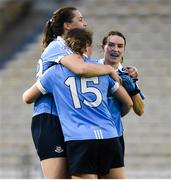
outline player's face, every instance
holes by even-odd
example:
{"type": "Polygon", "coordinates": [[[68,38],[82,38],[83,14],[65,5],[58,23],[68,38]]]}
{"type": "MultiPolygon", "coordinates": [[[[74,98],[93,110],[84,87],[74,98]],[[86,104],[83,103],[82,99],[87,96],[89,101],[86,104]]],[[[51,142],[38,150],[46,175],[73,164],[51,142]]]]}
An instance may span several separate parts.
{"type": "Polygon", "coordinates": [[[74,17],[72,20],[72,22],[70,24],[71,29],[78,28],[86,28],[87,27],[87,23],[80,12],[78,10],[74,10],[76,11],[73,11],[74,17]]]}
{"type": "Polygon", "coordinates": [[[113,65],[117,63],[121,62],[122,58],[124,54],[125,47],[125,43],[123,38],[119,36],[115,35],[112,35],[108,37],[106,45],[104,47],[104,52],[105,64],[113,65]]]}

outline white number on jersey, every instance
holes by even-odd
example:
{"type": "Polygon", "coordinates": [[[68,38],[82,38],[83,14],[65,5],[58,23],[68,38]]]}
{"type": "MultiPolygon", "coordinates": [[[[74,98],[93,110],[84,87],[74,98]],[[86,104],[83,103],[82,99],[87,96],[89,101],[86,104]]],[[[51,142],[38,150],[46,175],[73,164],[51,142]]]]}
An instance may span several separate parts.
{"type": "MultiPolygon", "coordinates": [[[[100,91],[95,87],[89,87],[88,88],[87,83],[91,81],[92,82],[95,84],[98,84],[98,77],[94,77],[90,78],[81,78],[81,93],[92,93],[96,95],[96,99],[95,100],[90,102],[84,99],[83,102],[86,105],[90,107],[97,107],[101,104],[102,100],[102,96],[100,91]]],[[[74,105],[75,108],[81,108],[80,100],[79,99],[77,89],[75,77],[69,77],[65,82],[66,85],[70,87],[70,90],[74,105]]]]}
{"type": "Polygon", "coordinates": [[[36,75],[37,80],[38,79],[42,77],[43,73],[43,64],[42,59],[39,59],[37,66],[36,75]]]}

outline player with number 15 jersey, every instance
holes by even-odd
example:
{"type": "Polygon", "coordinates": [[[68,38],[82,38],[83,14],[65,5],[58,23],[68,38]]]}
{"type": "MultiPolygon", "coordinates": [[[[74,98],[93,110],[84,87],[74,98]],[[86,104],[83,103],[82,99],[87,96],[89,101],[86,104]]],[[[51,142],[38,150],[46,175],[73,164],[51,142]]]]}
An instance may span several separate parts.
{"type": "Polygon", "coordinates": [[[48,69],[40,81],[36,84],[43,94],[52,93],[54,97],[62,127],[65,139],[65,141],[73,140],[96,139],[103,139],[117,137],[117,132],[112,120],[111,114],[108,110],[107,101],[107,96],[108,90],[115,92],[119,86],[117,82],[116,82],[108,76],[103,76],[88,78],[84,78],[77,75],[72,72],[68,69],[61,65],[56,65],[48,69]]]}

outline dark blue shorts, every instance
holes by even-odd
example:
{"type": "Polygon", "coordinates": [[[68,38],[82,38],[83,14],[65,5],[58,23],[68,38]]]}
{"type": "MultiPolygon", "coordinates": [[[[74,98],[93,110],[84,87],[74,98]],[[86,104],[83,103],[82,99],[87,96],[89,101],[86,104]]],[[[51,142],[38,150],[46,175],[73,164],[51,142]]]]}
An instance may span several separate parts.
{"type": "Polygon", "coordinates": [[[45,113],[34,116],[32,119],[32,123],[31,125],[32,137],[37,151],[38,157],[39,155],[40,160],[42,160],[50,158],[62,157],[66,157],[66,145],[64,141],[64,138],[59,120],[59,118],[58,117],[51,114],[50,114],[45,113]]]}
{"type": "Polygon", "coordinates": [[[119,140],[119,138],[112,138],[110,139],[87,140],[78,140],[70,141],[66,142],[67,146],[67,155],[69,166],[69,171],[71,175],[86,174],[91,174],[104,175],[108,174],[110,169],[115,168],[119,168],[124,166],[122,149],[119,140]]]}
{"type": "Polygon", "coordinates": [[[119,140],[122,148],[123,156],[125,155],[125,147],[124,136],[123,135],[119,137],[119,140]]]}

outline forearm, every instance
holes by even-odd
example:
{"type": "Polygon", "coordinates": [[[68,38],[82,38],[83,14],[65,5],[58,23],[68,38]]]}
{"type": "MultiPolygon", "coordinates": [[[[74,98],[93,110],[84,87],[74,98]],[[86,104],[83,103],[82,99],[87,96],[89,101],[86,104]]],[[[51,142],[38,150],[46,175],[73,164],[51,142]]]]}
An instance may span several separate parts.
{"type": "Polygon", "coordinates": [[[126,105],[122,105],[121,112],[121,117],[122,117],[129,113],[129,112],[131,108],[131,107],[126,105]]]}
{"type": "Polygon", "coordinates": [[[94,64],[89,62],[84,62],[81,56],[74,54],[67,56],[61,59],[60,63],[75,73],[80,75],[81,76],[87,77],[91,77],[103,75],[111,74],[113,70],[113,68],[109,65],[94,64]]]}
{"type": "Polygon", "coordinates": [[[82,62],[85,63],[81,65],[83,68],[81,76],[87,77],[91,77],[103,75],[111,75],[114,70],[113,69],[110,65],[95,64],[87,62],[82,62]]]}
{"type": "Polygon", "coordinates": [[[33,102],[42,95],[42,94],[37,87],[35,83],[33,86],[26,90],[23,94],[23,101],[28,104],[31,104],[33,102]]]}
{"type": "Polygon", "coordinates": [[[122,86],[120,86],[117,91],[116,91],[114,95],[122,104],[122,106],[126,106],[131,109],[133,106],[133,102],[131,98],[128,94],[124,87],[122,86]]]}
{"type": "Polygon", "coordinates": [[[122,105],[121,110],[121,115],[122,117],[128,113],[133,106],[133,103],[131,98],[128,94],[126,90],[121,86],[119,88],[115,93],[115,97],[119,100],[122,105]]]}
{"type": "Polygon", "coordinates": [[[137,95],[132,96],[133,105],[133,109],[136,114],[140,116],[144,113],[144,103],[142,99],[139,94],[135,94],[137,95]]]}

